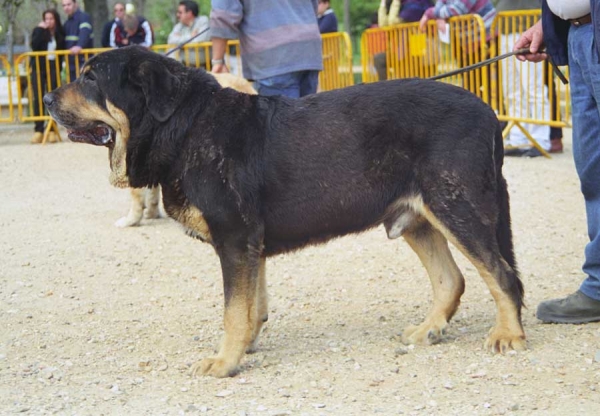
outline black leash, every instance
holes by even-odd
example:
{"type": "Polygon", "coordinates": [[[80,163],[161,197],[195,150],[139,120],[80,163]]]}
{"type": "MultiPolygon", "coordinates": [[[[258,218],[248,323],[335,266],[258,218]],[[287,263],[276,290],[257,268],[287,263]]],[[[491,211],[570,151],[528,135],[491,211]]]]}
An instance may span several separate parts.
{"type": "Polygon", "coordinates": [[[179,45],[172,49],[167,52],[166,52],[165,56],[168,56],[174,52],[180,49],[187,44],[191,42],[195,39],[209,30],[210,29],[209,27],[201,31],[189,39],[184,42],[180,43],[179,45]]]}
{"type": "MultiPolygon", "coordinates": [[[[482,61],[474,64],[428,78],[428,79],[433,80],[437,80],[464,73],[481,67],[486,66],[506,58],[517,55],[521,55],[530,53],[528,48],[521,49],[510,52],[491,58],[482,61]]],[[[564,85],[568,84],[568,80],[559,68],[553,62],[548,54],[548,60],[554,72],[562,82],[564,85]]]]}

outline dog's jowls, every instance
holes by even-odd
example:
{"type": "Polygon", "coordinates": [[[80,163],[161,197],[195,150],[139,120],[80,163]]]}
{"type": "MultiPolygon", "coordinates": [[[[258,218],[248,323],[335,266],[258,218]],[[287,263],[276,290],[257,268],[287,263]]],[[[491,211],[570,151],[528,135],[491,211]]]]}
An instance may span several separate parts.
{"type": "Polygon", "coordinates": [[[448,240],[471,261],[488,286],[497,306],[496,321],[484,344],[493,352],[527,347],[521,321],[523,290],[514,259],[507,187],[502,175],[503,149],[500,126],[493,111],[469,92],[451,85],[418,79],[388,81],[317,94],[298,99],[253,96],[222,87],[205,71],[186,68],[175,61],[134,46],[107,52],[89,59],[77,80],[46,95],[44,101],[57,121],[68,128],[71,139],[109,148],[112,183],[118,186],[162,186],[164,210],[187,228],[188,234],[213,245],[222,265],[225,307],[224,319],[225,335],[218,354],[194,365],[193,372],[221,377],[235,373],[246,351],[253,349],[268,315],[265,258],[383,224],[390,239],[402,236],[415,251],[428,271],[433,289],[433,305],[423,323],[404,329],[403,342],[428,345],[440,341],[446,326],[458,308],[465,282],[449,251],[448,240]]]}

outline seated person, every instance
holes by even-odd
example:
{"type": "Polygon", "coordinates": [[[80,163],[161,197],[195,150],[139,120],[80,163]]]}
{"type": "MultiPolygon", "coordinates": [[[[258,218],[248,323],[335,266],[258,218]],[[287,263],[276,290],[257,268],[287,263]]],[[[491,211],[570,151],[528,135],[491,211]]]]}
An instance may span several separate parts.
{"type": "Polygon", "coordinates": [[[150,48],[153,43],[153,31],[148,21],[140,16],[135,16],[127,13],[121,20],[117,21],[113,24],[113,28],[110,39],[110,46],[118,48],[131,45],[138,45],[150,48]]]}

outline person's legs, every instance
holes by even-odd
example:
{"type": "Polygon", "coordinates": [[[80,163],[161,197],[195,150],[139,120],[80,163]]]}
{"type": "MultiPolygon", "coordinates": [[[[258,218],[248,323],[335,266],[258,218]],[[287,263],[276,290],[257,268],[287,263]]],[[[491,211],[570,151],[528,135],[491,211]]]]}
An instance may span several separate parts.
{"type": "Polygon", "coordinates": [[[573,111],[573,153],[576,167],[581,183],[581,188],[585,199],[588,227],[588,233],[590,241],[586,247],[585,253],[586,257],[583,269],[588,276],[581,288],[582,292],[593,299],[600,300],[600,68],[596,51],[589,41],[593,36],[592,24],[577,28],[573,27],[570,33],[571,40],[569,46],[572,50],[570,60],[571,95],[573,111]]]}
{"type": "Polygon", "coordinates": [[[379,81],[382,81],[387,80],[387,59],[385,51],[380,53],[374,55],[374,63],[378,76],[379,81]]]}
{"type": "MultiPolygon", "coordinates": [[[[527,118],[540,120],[549,119],[550,111],[547,95],[547,89],[543,83],[543,65],[529,62],[522,62],[514,58],[502,60],[503,78],[503,86],[507,107],[507,115],[510,117],[527,118]]],[[[546,125],[527,123],[521,123],[524,129],[546,150],[550,150],[550,127],[546,125]]],[[[517,126],[513,126],[510,131],[507,144],[514,146],[528,146],[532,144],[525,135],[517,126]]],[[[510,52],[518,37],[514,34],[510,34],[501,37],[501,53],[510,52]]]]}
{"type": "Polygon", "coordinates": [[[307,95],[317,93],[319,71],[313,70],[308,70],[284,74],[268,78],[255,81],[255,87],[259,95],[269,96],[276,95],[283,95],[292,98],[298,98],[307,95]]]}
{"type": "Polygon", "coordinates": [[[300,98],[307,95],[317,93],[318,83],[319,71],[315,70],[309,71],[302,71],[300,79],[300,98]]]}
{"type": "Polygon", "coordinates": [[[589,24],[578,27],[571,26],[569,34],[569,58],[572,111],[573,121],[573,151],[576,168],[581,182],[581,189],[584,196],[587,216],[588,232],[590,241],[585,248],[585,261],[582,269],[587,275],[578,292],[566,298],[547,301],[539,305],[537,313],[538,318],[546,322],[571,323],[582,323],[600,320],[600,180],[600,108],[600,68],[596,51],[590,41],[593,37],[593,26],[589,24]]]}
{"type": "MultiPolygon", "coordinates": [[[[32,109],[32,115],[36,117],[42,115],[42,103],[41,99],[43,94],[44,73],[36,70],[34,65],[31,73],[32,109]]],[[[33,144],[38,144],[42,142],[43,137],[44,125],[44,121],[34,121],[34,134],[30,142],[33,144]]]]}

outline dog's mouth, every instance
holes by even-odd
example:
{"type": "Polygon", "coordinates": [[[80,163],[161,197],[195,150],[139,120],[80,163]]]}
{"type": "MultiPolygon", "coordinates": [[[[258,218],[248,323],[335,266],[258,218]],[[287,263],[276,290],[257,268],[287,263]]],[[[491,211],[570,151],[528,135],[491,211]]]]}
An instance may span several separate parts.
{"type": "Polygon", "coordinates": [[[100,122],[94,127],[87,129],[68,129],[68,137],[71,141],[92,144],[98,146],[105,146],[109,147],[114,145],[116,132],[109,126],[100,122]]]}

